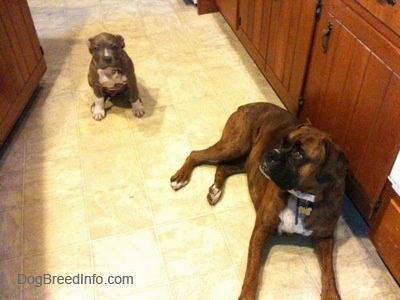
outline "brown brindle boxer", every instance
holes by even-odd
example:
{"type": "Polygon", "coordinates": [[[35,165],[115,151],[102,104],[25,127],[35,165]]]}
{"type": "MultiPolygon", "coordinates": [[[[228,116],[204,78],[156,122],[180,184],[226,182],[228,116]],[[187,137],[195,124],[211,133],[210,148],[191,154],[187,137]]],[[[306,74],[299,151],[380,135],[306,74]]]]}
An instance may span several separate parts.
{"type": "Polygon", "coordinates": [[[215,205],[220,199],[226,178],[231,175],[243,172],[247,173],[249,191],[256,211],[256,219],[249,246],[247,267],[240,299],[256,299],[260,266],[264,247],[270,235],[277,234],[299,234],[312,237],[321,268],[322,299],[340,299],[336,286],[332,258],[334,243],[333,235],[337,221],[341,214],[345,187],[345,176],[348,163],[343,151],[332,140],[327,134],[309,125],[300,124],[298,120],[288,112],[274,105],[265,103],[254,103],[239,107],[229,118],[219,141],[207,149],[199,151],[192,151],[181,168],[171,178],[172,189],[178,190],[189,182],[192,171],[197,165],[207,162],[218,162],[214,183],[210,188],[207,198],[211,205],[215,205]]]}
{"type": "Polygon", "coordinates": [[[103,32],[93,37],[88,40],[89,51],[92,56],[89,69],[88,78],[89,84],[92,88],[95,95],[94,103],[92,106],[92,114],[94,119],[99,121],[105,118],[105,101],[110,97],[122,92],[127,92],[132,108],[133,112],[136,117],[142,117],[145,112],[139,95],[133,62],[124,49],[125,45],[123,37],[119,35],[115,35],[103,32]]]}

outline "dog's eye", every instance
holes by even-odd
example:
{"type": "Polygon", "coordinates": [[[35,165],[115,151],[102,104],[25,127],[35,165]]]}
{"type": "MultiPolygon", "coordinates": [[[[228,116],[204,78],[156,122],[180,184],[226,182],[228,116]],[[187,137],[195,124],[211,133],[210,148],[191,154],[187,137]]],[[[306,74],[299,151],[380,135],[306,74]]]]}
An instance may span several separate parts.
{"type": "Polygon", "coordinates": [[[100,48],[96,45],[93,45],[92,48],[92,49],[96,51],[100,48]]]}
{"type": "Polygon", "coordinates": [[[112,50],[117,50],[117,48],[118,48],[116,44],[112,44],[111,47],[112,50]]]}
{"type": "Polygon", "coordinates": [[[292,157],[297,160],[299,160],[303,159],[303,154],[298,150],[292,152],[292,157]]]}

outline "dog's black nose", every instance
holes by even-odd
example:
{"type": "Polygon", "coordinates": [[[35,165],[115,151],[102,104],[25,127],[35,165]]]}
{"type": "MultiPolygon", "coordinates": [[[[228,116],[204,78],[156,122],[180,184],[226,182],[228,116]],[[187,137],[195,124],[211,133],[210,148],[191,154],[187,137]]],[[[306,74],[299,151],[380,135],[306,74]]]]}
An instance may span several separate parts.
{"type": "Polygon", "coordinates": [[[110,63],[112,61],[112,57],[110,56],[104,56],[104,58],[103,58],[105,62],[110,63]]]}
{"type": "Polygon", "coordinates": [[[267,163],[276,162],[281,160],[281,154],[279,150],[278,149],[274,149],[270,151],[269,151],[265,154],[264,159],[267,163]]]}

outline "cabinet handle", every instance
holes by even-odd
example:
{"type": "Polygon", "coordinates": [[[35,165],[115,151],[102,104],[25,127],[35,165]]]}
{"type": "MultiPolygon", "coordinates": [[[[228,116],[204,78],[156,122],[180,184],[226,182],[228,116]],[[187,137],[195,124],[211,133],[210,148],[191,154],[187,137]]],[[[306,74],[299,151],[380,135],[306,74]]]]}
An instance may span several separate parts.
{"type": "Polygon", "coordinates": [[[393,6],[396,5],[396,0],[387,0],[388,4],[393,6]]]}
{"type": "Polygon", "coordinates": [[[323,53],[327,53],[328,49],[328,41],[333,27],[333,23],[331,22],[329,22],[327,28],[323,30],[322,43],[323,53]]]}

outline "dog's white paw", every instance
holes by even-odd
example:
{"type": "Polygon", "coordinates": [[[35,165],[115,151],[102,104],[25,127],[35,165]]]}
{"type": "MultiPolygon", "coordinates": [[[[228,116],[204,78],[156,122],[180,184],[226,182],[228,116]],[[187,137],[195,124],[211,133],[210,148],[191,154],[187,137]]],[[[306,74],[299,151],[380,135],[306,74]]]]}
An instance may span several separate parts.
{"type": "Polygon", "coordinates": [[[186,184],[187,186],[188,181],[180,182],[175,181],[171,181],[171,188],[174,190],[178,190],[185,186],[186,184]]]}
{"type": "Polygon", "coordinates": [[[92,109],[92,113],[93,119],[94,119],[98,121],[99,121],[105,118],[105,110],[103,109],[94,108],[96,107],[94,105],[92,109]]]}
{"type": "Polygon", "coordinates": [[[215,185],[214,183],[209,189],[209,192],[207,196],[207,199],[210,205],[214,205],[219,202],[220,199],[222,194],[222,190],[218,189],[215,185]]]}
{"type": "Polygon", "coordinates": [[[105,101],[103,97],[99,97],[99,98],[96,97],[91,107],[92,115],[95,120],[99,121],[105,118],[105,110],[104,103],[105,101]]]}
{"type": "Polygon", "coordinates": [[[145,113],[145,111],[142,103],[140,99],[138,99],[138,100],[134,102],[130,105],[132,105],[133,114],[137,117],[142,117],[145,113]]]}

